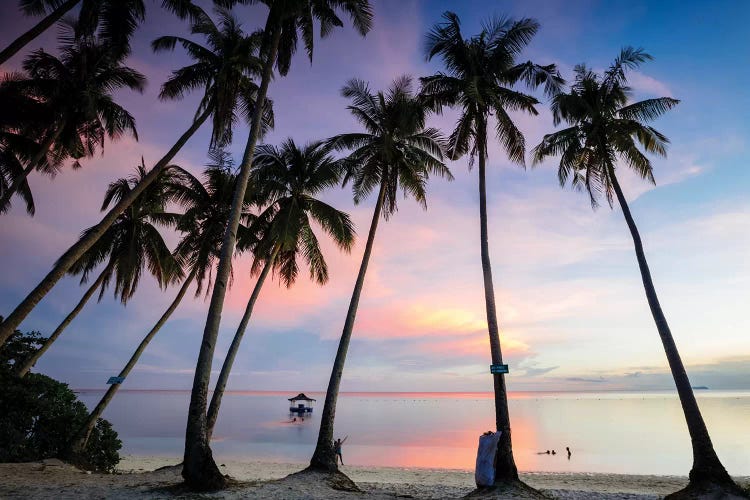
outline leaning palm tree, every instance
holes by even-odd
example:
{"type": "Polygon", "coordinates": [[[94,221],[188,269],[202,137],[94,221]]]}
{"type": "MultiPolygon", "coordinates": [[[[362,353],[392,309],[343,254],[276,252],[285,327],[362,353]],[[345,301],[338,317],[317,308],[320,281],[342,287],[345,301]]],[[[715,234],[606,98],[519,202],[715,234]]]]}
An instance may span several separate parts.
{"type": "MultiPolygon", "coordinates": [[[[277,147],[262,144],[256,152],[251,182],[256,191],[255,195],[266,207],[248,229],[249,246],[253,251],[254,259],[251,272],[257,279],[243,315],[225,359],[214,389],[207,415],[207,433],[210,440],[233,363],[265,280],[272,269],[287,289],[293,285],[299,272],[298,260],[303,259],[309,268],[311,279],[321,286],[328,281],[328,268],[311,224],[313,220],[328,234],[339,249],[349,252],[354,241],[355,232],[349,216],[315,197],[324,190],[338,184],[342,171],[341,162],[333,158],[328,147],[319,142],[308,144],[300,148],[290,138],[277,147]]],[[[238,248],[243,248],[244,242],[240,237],[238,248]]]]}
{"type": "MultiPolygon", "coordinates": [[[[211,367],[236,240],[241,214],[242,200],[248,185],[255,148],[261,132],[262,115],[261,108],[256,108],[253,115],[248,138],[240,166],[239,178],[224,239],[214,287],[205,325],[192,388],[188,416],[182,476],[189,487],[198,490],[209,490],[223,488],[227,482],[214,462],[207,435],[206,416],[211,367]]],[[[261,49],[263,68],[258,100],[265,100],[275,65],[281,75],[286,75],[290,68],[292,56],[296,51],[299,31],[310,59],[312,60],[314,37],[314,19],[320,22],[320,33],[323,38],[343,24],[336,11],[343,11],[349,15],[356,29],[364,36],[369,30],[372,22],[372,11],[368,0],[257,0],[269,7],[264,30],[264,39],[261,49]]],[[[251,3],[253,0],[245,0],[241,3],[251,3]]]]}
{"type": "MultiPolygon", "coordinates": [[[[114,292],[124,305],[132,298],[138,286],[142,273],[146,269],[155,277],[162,288],[182,277],[182,270],[170,253],[155,225],[172,226],[176,223],[175,215],[165,212],[169,196],[170,185],[174,182],[171,168],[167,169],[118,219],[99,240],[70,270],[70,274],[82,276],[81,282],[85,283],[100,264],[106,262],[105,266],[77,304],[39,349],[17,367],[16,376],[23,377],[60,336],[82,309],[95,292],[100,288],[99,301],[110,283],[114,277],[114,292]]],[[[110,184],[105,194],[102,210],[125,195],[147,175],[144,164],[137,167],[136,174],[126,178],[121,178],[110,184]]]]}
{"type": "MultiPolygon", "coordinates": [[[[496,138],[502,144],[512,162],[524,165],[525,143],[524,137],[511,118],[509,111],[519,111],[536,116],[537,98],[514,89],[520,81],[531,87],[544,84],[546,93],[554,93],[563,82],[554,65],[542,66],[529,62],[517,62],[521,52],[540,28],[534,19],[515,20],[495,17],[485,24],[479,34],[469,39],[463,39],[459,17],[450,11],[442,15],[445,21],[437,25],[428,33],[426,41],[426,55],[428,60],[440,55],[447,71],[422,79],[424,99],[439,113],[445,105],[460,108],[459,122],[449,138],[448,155],[453,161],[469,153],[469,168],[478,159],[480,219],[480,245],[488,329],[492,365],[503,364],[488,243],[486,164],[488,158],[489,120],[494,117],[496,138]]],[[[495,463],[495,478],[497,482],[518,480],[518,475],[512,452],[509,414],[504,374],[497,373],[493,375],[496,429],[501,432],[495,463]]]]}
{"type": "MultiPolygon", "coordinates": [[[[163,85],[160,97],[164,99],[178,99],[194,89],[203,88],[203,95],[193,122],[172,147],[154,166],[145,178],[115,205],[110,210],[97,225],[93,227],[61,256],[53,268],[0,325],[0,347],[38,303],[67,272],[74,263],[92,246],[147,187],[158,178],[161,172],[207,119],[213,115],[213,146],[221,146],[239,112],[250,116],[255,110],[258,94],[253,78],[257,73],[259,61],[257,57],[259,35],[246,36],[227,12],[219,11],[223,22],[217,27],[204,11],[196,12],[192,24],[192,31],[206,38],[207,44],[203,45],[181,37],[164,37],[154,41],[154,49],[159,50],[171,49],[179,42],[196,62],[173,73],[172,77],[163,85]]],[[[262,130],[273,126],[273,117],[270,101],[263,99],[262,120],[262,130]]]]}
{"type": "Polygon", "coordinates": [[[399,188],[426,209],[426,185],[431,174],[453,180],[451,173],[442,161],[444,141],[437,129],[425,127],[427,109],[422,100],[413,94],[411,78],[402,77],[395,80],[385,92],[372,93],[364,81],[353,79],[342,88],[342,95],[353,102],[348,108],[364,128],[363,132],[341,134],[330,139],[329,144],[333,149],[353,151],[346,159],[347,171],[345,182],[352,182],[355,203],[359,203],[376,189],[378,193],[361,264],[350,302],[327,390],[316,447],[310,463],[310,468],[328,471],[338,471],[333,445],[334,419],[340,384],[360,298],[380,216],[387,219],[396,212],[399,188]]]}
{"type": "MultiPolygon", "coordinates": [[[[143,0],[20,0],[20,11],[27,16],[44,16],[39,22],[12,42],[0,52],[0,64],[4,63],[29,43],[53,25],[80,3],[81,9],[78,17],[81,23],[82,33],[92,33],[98,30],[107,43],[117,52],[127,54],[130,50],[130,40],[138,25],[145,19],[145,6],[143,0]]],[[[162,6],[182,18],[191,17],[195,11],[195,7],[190,0],[162,0],[162,6]]],[[[223,0],[215,3],[228,3],[223,0]]]]}
{"type": "Polygon", "coordinates": [[[145,85],[145,77],[135,70],[122,64],[122,58],[113,56],[109,44],[96,37],[75,38],[76,25],[66,24],[66,31],[61,38],[60,53],[59,57],[46,52],[42,49],[35,51],[24,60],[23,66],[28,78],[3,81],[9,92],[15,92],[26,98],[38,101],[49,111],[49,120],[24,131],[38,138],[39,147],[37,153],[28,161],[21,174],[16,177],[0,199],[0,207],[5,206],[33,169],[39,169],[45,159],[52,158],[58,166],[63,159],[72,158],[74,168],[80,167],[80,159],[93,156],[98,147],[102,146],[106,137],[114,141],[127,132],[137,139],[135,121],[131,114],[114,100],[113,92],[125,88],[142,92],[145,85]]]}
{"type": "Polygon", "coordinates": [[[4,63],[18,52],[25,46],[57,22],[68,12],[78,4],[81,0],[20,0],[20,9],[23,14],[29,16],[45,16],[39,22],[12,42],[0,52],[0,64],[4,63]]]}
{"type": "MultiPolygon", "coordinates": [[[[211,152],[213,163],[203,172],[204,184],[188,172],[178,167],[171,167],[170,172],[174,177],[168,193],[169,199],[183,206],[185,211],[179,218],[175,228],[184,233],[174,252],[177,259],[188,272],[174,300],[143,339],[118,376],[122,381],[128,376],[149,344],[180,304],[190,286],[196,284],[196,297],[201,295],[207,281],[210,288],[210,276],[218,258],[221,241],[228,217],[228,209],[236,181],[236,175],[232,174],[227,166],[225,154],[220,151],[211,152]]],[[[111,385],[99,402],[91,412],[86,422],[78,432],[71,448],[74,454],[81,453],[85,448],[90,435],[98,420],[121,386],[122,382],[111,385]]]]}
{"type": "Polygon", "coordinates": [[[533,152],[534,165],[549,157],[560,156],[558,179],[562,186],[569,182],[576,188],[587,190],[592,206],[596,208],[598,196],[603,194],[611,207],[615,196],[619,203],[633,240],[637,259],[648,303],[672,373],[690,434],[693,452],[693,464],[689,475],[691,483],[681,494],[709,494],[711,487],[735,492],[739,491],[721,463],[714,449],[672,334],[660,305],[646,258],[641,238],[616,175],[618,166],[627,166],[643,179],[655,184],[651,162],[644,152],[666,157],[667,137],[647,124],[677,105],[679,101],[668,96],[632,102],[632,91],[627,85],[627,71],[653,58],[641,49],[628,47],[623,49],[604,75],[598,75],[581,64],[575,68],[575,80],[568,93],[562,93],[554,97],[552,107],[555,126],[565,121],[568,127],[545,136],[533,152]]]}

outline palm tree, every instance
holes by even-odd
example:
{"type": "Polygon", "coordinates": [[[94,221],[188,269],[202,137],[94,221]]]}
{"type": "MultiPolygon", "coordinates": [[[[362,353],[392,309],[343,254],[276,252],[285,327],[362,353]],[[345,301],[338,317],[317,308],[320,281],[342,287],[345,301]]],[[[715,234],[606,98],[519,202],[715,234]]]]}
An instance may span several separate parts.
{"type": "Polygon", "coordinates": [[[13,42],[0,52],[0,64],[4,63],[18,52],[25,46],[57,22],[68,12],[78,4],[81,0],[20,0],[20,8],[22,13],[28,16],[45,16],[42,20],[26,32],[13,41],[13,42]]]}
{"type": "Polygon", "coordinates": [[[425,127],[427,111],[423,101],[413,93],[411,77],[402,77],[395,80],[385,92],[372,93],[364,81],[352,79],[342,88],[342,95],[353,102],[348,108],[364,128],[364,132],[341,134],[330,139],[329,144],[333,149],[353,151],[345,160],[347,167],[345,182],[352,181],[354,200],[357,205],[376,189],[378,193],[363,256],[349,306],[327,390],[316,447],[310,463],[310,468],[328,471],[338,471],[333,446],[333,434],[336,405],[340,384],[360,297],[380,218],[388,219],[397,209],[397,195],[400,187],[405,196],[410,195],[426,210],[426,184],[432,174],[452,180],[452,175],[442,161],[444,141],[437,129],[425,127]]]}
{"type": "MultiPolygon", "coordinates": [[[[208,47],[180,37],[163,37],[153,43],[156,50],[170,49],[179,42],[196,62],[175,72],[163,86],[160,98],[165,99],[177,99],[197,88],[204,88],[203,96],[193,122],[172,147],[154,166],[145,178],[115,205],[97,225],[93,227],[61,256],[53,268],[0,325],[0,347],[38,303],[67,272],[74,263],[96,242],[147,186],[156,180],[161,172],[207,119],[214,115],[213,147],[221,145],[219,138],[227,138],[227,132],[237,113],[252,114],[257,101],[258,91],[252,80],[256,74],[258,62],[257,53],[258,35],[248,37],[239,30],[237,23],[230,21],[224,13],[220,13],[222,19],[227,18],[218,28],[203,11],[196,11],[192,24],[193,33],[205,35],[208,47]]],[[[264,105],[262,115],[263,129],[274,126],[270,101],[263,99],[264,105]]]]}
{"type": "MultiPolygon", "coordinates": [[[[0,196],[9,189],[13,179],[22,174],[24,168],[18,154],[12,151],[12,148],[8,148],[3,145],[0,148],[0,196]]],[[[16,194],[21,197],[25,204],[27,213],[33,216],[35,212],[35,205],[32,192],[28,183],[25,179],[18,187],[16,194]]],[[[0,213],[2,213],[11,207],[7,205],[4,207],[0,207],[0,213]]]]}
{"type": "MultiPolygon", "coordinates": [[[[125,305],[135,293],[144,268],[153,274],[160,286],[165,287],[170,283],[182,278],[182,270],[170,253],[160,234],[154,225],[171,226],[177,222],[174,214],[166,213],[165,208],[169,198],[169,190],[174,178],[168,168],[118,219],[97,242],[70,270],[70,274],[82,276],[81,283],[85,283],[91,274],[101,263],[106,262],[104,269],[84,294],[79,302],[37,351],[17,367],[16,376],[24,377],[38,360],[51,346],[82,309],[97,289],[101,288],[99,301],[114,276],[115,296],[125,305]]],[[[110,184],[105,194],[102,210],[123,197],[148,174],[144,164],[137,167],[136,174],[127,178],[121,178],[110,184]]]]}
{"type": "MultiPolygon", "coordinates": [[[[221,241],[228,217],[228,209],[236,181],[236,175],[231,174],[227,167],[226,156],[220,151],[213,151],[210,156],[213,161],[203,174],[205,185],[188,172],[178,167],[173,167],[168,171],[175,177],[169,189],[169,199],[178,203],[185,208],[185,212],[179,217],[176,228],[185,234],[174,251],[178,261],[189,271],[175,298],[156,323],[143,339],[119,375],[123,380],[127,377],[148,345],[179,305],[191,284],[196,283],[196,297],[202,294],[206,280],[210,281],[210,276],[218,258],[221,241]]],[[[121,383],[111,385],[89,416],[87,422],[79,431],[72,444],[72,453],[77,454],[84,450],[89,437],[98,420],[119,389],[121,383]]]]}
{"type": "Polygon", "coordinates": [[[103,146],[105,136],[114,141],[127,132],[137,139],[135,121],[130,113],[114,101],[113,93],[125,87],[142,93],[145,85],[145,77],[135,70],[122,64],[121,58],[113,56],[107,43],[95,37],[76,38],[73,34],[77,26],[68,24],[59,49],[60,58],[41,49],[33,52],[25,60],[23,66],[28,78],[7,80],[3,83],[9,91],[39,102],[50,112],[49,121],[35,126],[32,134],[38,137],[39,148],[36,154],[28,161],[21,174],[16,177],[0,199],[0,207],[4,207],[32,170],[39,168],[47,156],[54,160],[47,162],[58,164],[66,158],[74,159],[73,168],[80,167],[79,159],[93,156],[98,146],[103,146]]]}
{"type": "MultiPolygon", "coordinates": [[[[4,63],[29,43],[53,25],[80,3],[81,9],[78,19],[81,25],[81,33],[91,34],[99,29],[100,34],[113,50],[126,55],[130,50],[130,40],[138,25],[145,17],[145,6],[143,0],[20,0],[20,8],[22,13],[28,16],[45,16],[37,24],[20,36],[0,52],[0,64],[4,63]]],[[[195,7],[190,0],[162,0],[162,6],[182,18],[190,17],[194,11],[195,7]]]]}
{"type": "Polygon", "coordinates": [[[548,157],[559,156],[558,180],[563,187],[569,180],[573,187],[587,190],[593,207],[597,206],[597,197],[602,193],[612,207],[614,194],[621,208],[631,234],[648,303],[664,348],[682,406],[691,439],[693,452],[693,465],[689,475],[691,484],[682,492],[687,496],[690,491],[706,492],[706,487],[715,486],[735,492],[739,491],[721,463],[714,449],[672,334],[660,305],[645,255],[641,238],[616,175],[618,164],[630,167],[640,177],[655,184],[651,162],[644,152],[666,157],[667,137],[646,123],[654,120],[678,104],[678,99],[663,97],[632,102],[632,91],[627,85],[626,72],[653,58],[641,49],[623,48],[614,62],[602,76],[581,65],[575,68],[575,80],[568,93],[562,93],[554,97],[552,107],[555,126],[564,121],[568,127],[545,136],[533,152],[533,163],[538,164],[548,157]]]}
{"type": "MultiPolygon", "coordinates": [[[[254,159],[255,166],[251,180],[259,200],[268,205],[249,229],[250,246],[253,250],[254,260],[251,272],[258,277],[242,318],[227,354],[214,389],[207,415],[207,431],[209,442],[217,419],[223,394],[239,347],[266,277],[272,268],[287,288],[293,285],[299,272],[298,259],[303,258],[309,267],[311,280],[323,286],[328,280],[328,268],[310,221],[315,221],[333,240],[340,249],[349,252],[354,241],[355,232],[349,216],[315,197],[325,189],[337,185],[341,175],[341,163],[330,156],[328,147],[319,142],[311,143],[301,148],[288,138],[279,148],[267,145],[259,146],[254,159]]],[[[243,239],[239,238],[238,248],[243,248],[243,239]]]]}
{"type": "MultiPolygon", "coordinates": [[[[207,437],[206,414],[212,360],[234,251],[241,214],[242,203],[250,175],[255,148],[261,132],[261,108],[256,108],[253,115],[248,138],[240,166],[239,178],[224,239],[195,372],[186,428],[186,440],[182,475],[189,487],[198,490],[210,490],[222,488],[227,483],[214,462],[207,437]]],[[[343,11],[349,15],[355,28],[364,36],[369,30],[372,22],[372,11],[368,0],[257,0],[269,7],[261,50],[263,65],[261,84],[258,92],[259,100],[265,100],[275,65],[281,75],[286,75],[290,68],[292,55],[296,52],[299,31],[310,59],[312,60],[314,37],[314,19],[319,20],[321,37],[327,36],[336,27],[344,26],[336,11],[343,11]]]]}
{"type": "MultiPolygon", "coordinates": [[[[520,20],[494,18],[485,24],[479,34],[469,39],[463,39],[458,16],[451,12],[444,12],[444,22],[437,25],[427,34],[426,55],[428,60],[440,55],[447,71],[422,79],[424,99],[439,113],[444,106],[460,107],[461,113],[456,126],[449,139],[449,158],[455,160],[468,153],[470,157],[469,168],[478,159],[480,214],[480,244],[487,318],[492,364],[503,364],[488,243],[486,176],[486,163],[488,156],[488,124],[490,117],[494,116],[496,137],[506,151],[511,161],[524,166],[525,142],[522,132],[517,128],[508,112],[519,111],[536,116],[538,99],[513,89],[521,81],[531,88],[544,84],[546,93],[554,93],[562,81],[554,65],[542,66],[529,62],[517,62],[521,50],[528,44],[540,27],[536,20],[525,18],[520,20]]],[[[504,374],[493,374],[496,429],[501,432],[495,463],[495,478],[497,482],[518,480],[518,475],[512,452],[509,415],[504,374]]]]}
{"type": "MultiPolygon", "coordinates": [[[[18,83],[25,80],[26,76],[18,72],[11,72],[0,76],[0,109],[4,110],[0,118],[0,198],[4,198],[16,178],[23,177],[24,166],[38,153],[39,146],[31,136],[39,126],[52,120],[50,109],[42,104],[33,96],[18,92],[18,83]]],[[[16,194],[25,202],[27,213],[33,217],[35,210],[33,197],[28,183],[25,178],[17,188],[16,194]]],[[[54,175],[58,163],[49,164],[45,155],[36,168],[46,173],[54,175]]],[[[0,207],[0,214],[10,209],[10,202],[0,207]]]]}

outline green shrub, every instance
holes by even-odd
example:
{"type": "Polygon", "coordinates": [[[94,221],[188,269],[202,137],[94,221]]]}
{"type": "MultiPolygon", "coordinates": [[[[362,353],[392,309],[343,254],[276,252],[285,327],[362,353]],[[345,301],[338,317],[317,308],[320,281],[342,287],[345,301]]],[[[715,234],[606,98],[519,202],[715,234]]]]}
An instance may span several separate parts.
{"type": "MultiPolygon", "coordinates": [[[[36,331],[26,335],[16,332],[0,350],[0,449],[0,462],[23,462],[55,457],[65,457],[68,446],[76,431],[84,425],[88,416],[88,410],[67,385],[44,375],[31,373],[20,379],[11,374],[13,367],[17,361],[22,359],[44,339],[36,331]]],[[[82,456],[75,458],[78,464],[97,471],[112,471],[119,461],[118,451],[121,447],[121,443],[108,420],[99,419],[82,456]]]]}

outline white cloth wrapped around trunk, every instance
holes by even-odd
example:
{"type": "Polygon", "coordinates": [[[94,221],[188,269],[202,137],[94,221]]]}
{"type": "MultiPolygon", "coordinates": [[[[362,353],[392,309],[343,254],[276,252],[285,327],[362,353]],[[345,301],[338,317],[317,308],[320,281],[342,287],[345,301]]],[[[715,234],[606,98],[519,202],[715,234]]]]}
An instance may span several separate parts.
{"type": "Polygon", "coordinates": [[[495,458],[500,437],[501,431],[483,434],[479,437],[479,441],[475,473],[475,481],[477,486],[493,486],[495,478],[495,458]]]}

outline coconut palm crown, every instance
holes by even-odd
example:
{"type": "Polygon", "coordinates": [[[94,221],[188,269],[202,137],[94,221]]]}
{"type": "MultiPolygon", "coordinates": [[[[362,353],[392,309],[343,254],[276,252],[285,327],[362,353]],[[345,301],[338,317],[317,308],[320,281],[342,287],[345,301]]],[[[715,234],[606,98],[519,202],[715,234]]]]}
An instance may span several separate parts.
{"type": "Polygon", "coordinates": [[[661,97],[632,102],[632,89],[627,86],[626,72],[653,58],[642,50],[628,47],[624,49],[607,71],[602,75],[598,75],[584,65],[575,66],[575,79],[568,93],[561,93],[553,97],[551,107],[555,126],[565,122],[568,127],[548,135],[533,149],[533,164],[540,164],[546,157],[559,156],[558,179],[561,185],[569,183],[576,189],[585,189],[589,195],[592,206],[597,206],[600,194],[612,207],[614,190],[614,173],[619,160],[639,176],[651,183],[655,183],[651,161],[643,152],[665,157],[669,140],[664,135],[646,123],[654,120],[678,104],[679,100],[669,97],[661,97]]]}
{"type": "Polygon", "coordinates": [[[309,143],[300,147],[290,138],[277,147],[272,145],[262,145],[257,148],[251,182],[257,188],[256,196],[260,203],[266,205],[248,228],[250,238],[240,240],[238,248],[253,248],[254,258],[251,272],[257,275],[277,246],[278,254],[274,260],[273,268],[279,279],[287,287],[292,287],[299,273],[298,259],[302,257],[309,270],[311,280],[321,285],[329,281],[328,269],[312,225],[314,220],[341,250],[349,252],[354,242],[354,226],[349,216],[316,197],[323,191],[339,184],[343,172],[342,163],[331,156],[329,147],[320,142],[309,143]]]}
{"type": "Polygon", "coordinates": [[[495,119],[495,135],[513,162],[524,165],[525,139],[508,112],[518,111],[536,115],[538,100],[533,96],[514,89],[519,83],[533,89],[543,84],[545,94],[554,95],[564,82],[554,64],[542,66],[529,61],[518,62],[521,51],[529,44],[539,29],[539,23],[532,19],[493,18],[483,25],[480,34],[468,39],[463,38],[459,17],[450,11],[442,14],[445,21],[435,26],[427,35],[425,48],[427,60],[440,56],[447,71],[422,78],[422,94],[427,103],[439,112],[446,106],[460,108],[461,114],[448,142],[448,156],[455,160],[468,153],[472,160],[481,155],[487,157],[487,130],[489,116],[495,119]]]}
{"type": "Polygon", "coordinates": [[[365,82],[357,79],[350,80],[342,89],[341,94],[353,103],[347,107],[363,128],[364,132],[340,134],[329,139],[328,143],[331,148],[350,151],[344,162],[346,172],[344,183],[351,183],[355,203],[360,203],[374,190],[383,185],[382,215],[386,220],[396,211],[399,186],[406,196],[412,196],[422,207],[426,208],[426,184],[432,174],[452,180],[452,175],[443,162],[443,152],[446,146],[445,141],[438,129],[425,126],[428,110],[423,100],[414,95],[412,79],[406,75],[395,80],[387,90],[373,93],[365,82]]]}
{"type": "MultiPolygon", "coordinates": [[[[111,274],[105,278],[102,288],[102,295],[113,274],[115,281],[114,293],[123,303],[127,303],[133,296],[138,286],[143,270],[147,269],[154,276],[161,287],[165,287],[171,283],[180,281],[184,274],[182,268],[174,258],[155,225],[174,228],[179,218],[178,214],[170,213],[165,211],[166,206],[171,197],[172,186],[175,181],[170,169],[165,169],[158,181],[150,186],[136,200],[70,270],[69,274],[82,274],[82,283],[87,280],[90,272],[97,268],[99,264],[106,261],[111,265],[111,274]]],[[[119,179],[110,184],[105,194],[102,211],[128,194],[148,173],[145,164],[137,166],[135,175],[119,179]]],[[[85,230],[81,238],[87,237],[85,230]]]]}
{"type": "MultiPolygon", "coordinates": [[[[40,49],[31,53],[22,63],[27,78],[7,79],[3,82],[4,90],[37,101],[47,110],[47,120],[29,126],[25,133],[35,138],[39,145],[39,154],[28,161],[22,174],[16,178],[0,200],[0,206],[4,206],[33,169],[42,169],[43,164],[58,166],[65,160],[71,158],[73,168],[79,168],[81,158],[93,156],[97,150],[104,147],[105,137],[115,141],[128,132],[137,139],[135,120],[129,112],[115,101],[114,94],[117,90],[125,88],[142,92],[145,86],[145,77],[137,71],[123,64],[122,57],[115,56],[106,42],[94,36],[77,37],[75,24],[66,23],[60,39],[59,55],[54,55],[40,49]]],[[[56,168],[46,172],[56,173],[56,168]]]]}
{"type": "MultiPolygon", "coordinates": [[[[234,172],[230,156],[223,150],[212,150],[209,154],[210,162],[202,175],[202,181],[183,169],[176,170],[178,181],[172,192],[172,200],[184,208],[175,227],[182,233],[182,237],[176,247],[174,253],[184,269],[195,271],[196,296],[209,293],[212,287],[214,269],[220,255],[220,250],[229,215],[229,207],[236,184],[237,176],[234,172]]],[[[247,192],[243,212],[249,213],[252,202],[251,192],[247,192]]],[[[247,231],[244,226],[240,226],[240,234],[244,235],[247,231]]]]}
{"type": "MultiPolygon", "coordinates": [[[[152,48],[155,52],[170,51],[179,43],[194,62],[189,65],[174,71],[169,79],[163,84],[159,97],[166,100],[180,99],[193,90],[203,89],[203,94],[195,117],[211,110],[213,123],[210,148],[220,149],[232,142],[232,130],[240,115],[250,122],[256,103],[258,87],[254,80],[260,73],[262,65],[258,55],[262,39],[262,31],[248,35],[244,33],[240,24],[230,11],[222,8],[215,9],[218,19],[218,25],[200,8],[194,6],[191,18],[191,34],[204,36],[204,44],[179,36],[162,36],[152,41],[152,48]]],[[[273,127],[273,113],[270,101],[264,100],[262,133],[273,127]]]]}

